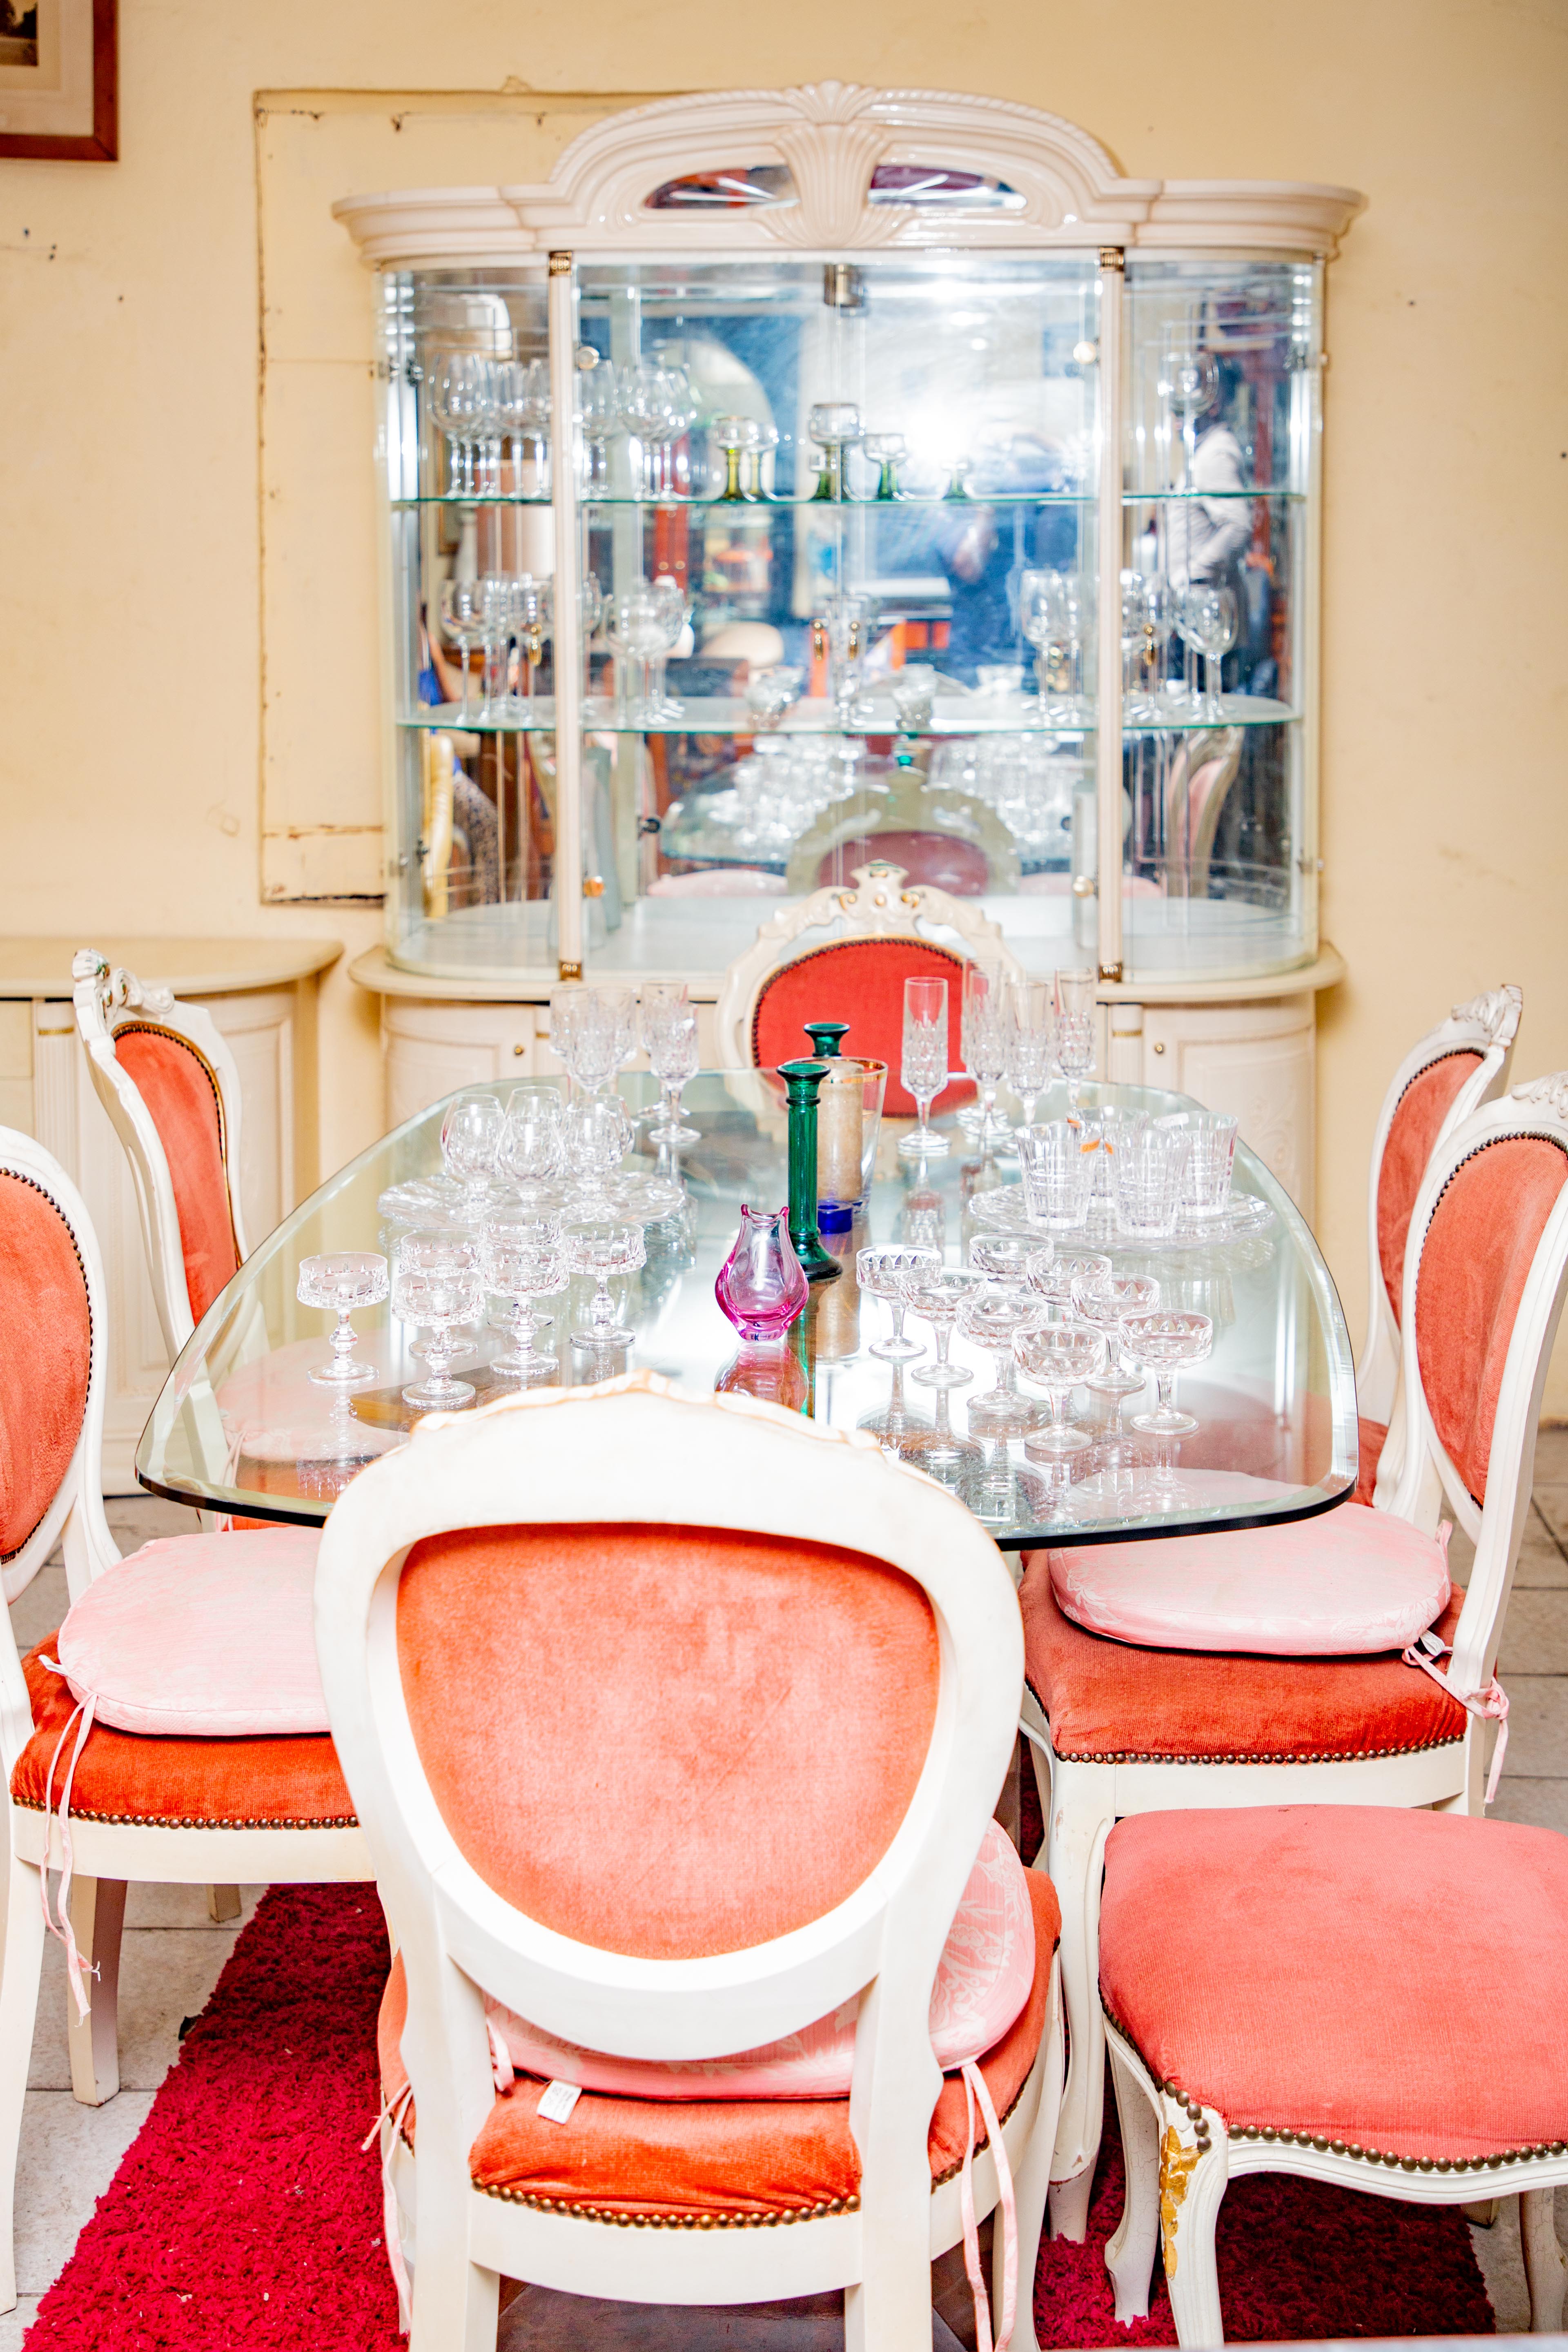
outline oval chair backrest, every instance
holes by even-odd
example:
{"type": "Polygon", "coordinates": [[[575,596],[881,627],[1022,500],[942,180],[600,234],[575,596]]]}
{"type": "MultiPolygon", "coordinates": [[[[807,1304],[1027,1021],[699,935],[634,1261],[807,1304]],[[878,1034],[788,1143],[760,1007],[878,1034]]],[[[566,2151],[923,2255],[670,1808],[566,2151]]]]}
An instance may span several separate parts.
{"type": "Polygon", "coordinates": [[[75,1013],[93,1085],[126,1153],[136,1193],[154,1297],[166,1345],[174,1356],[244,1260],[247,1245],[239,1202],[240,1091],[237,1069],[226,1044],[205,1007],[177,1003],[168,991],[144,988],[132,973],[110,968],[96,950],[82,950],[73,960],[75,1013]]]}
{"type": "Polygon", "coordinates": [[[18,1596],[53,1549],[79,1496],[82,1498],[90,1558],[71,1545],[72,1590],[115,1556],[101,1513],[100,1468],[104,1325],[102,1270],[84,1202],[58,1163],[30,1137],[0,1128],[0,1579],[7,1602],[18,1596]]]}
{"type": "Polygon", "coordinates": [[[991,863],[984,847],[956,834],[889,828],[874,835],[864,834],[850,837],[827,851],[819,861],[814,879],[815,887],[845,887],[857,867],[879,856],[899,863],[910,882],[933,886],[959,897],[979,898],[992,886],[991,863]]]}
{"type": "MultiPolygon", "coordinates": [[[[352,1483],[327,1522],[317,1574],[317,1642],[331,1728],[409,1975],[411,2004],[457,2080],[469,2137],[490,2095],[478,1986],[544,2031],[614,2056],[698,2060],[763,2044],[827,2015],[875,1979],[882,1998],[860,2015],[865,2049],[919,2049],[941,1952],[1010,1755],[1022,1676],[1022,1634],[1011,1578],[991,1541],[955,1498],[865,1444],[745,1397],[685,1397],[651,1374],[634,1374],[587,1391],[541,1393],[431,1423],[352,1483]]],[[[915,2095],[922,2135],[937,2084],[915,2095]]]]}
{"type": "Polygon", "coordinates": [[[1403,1365],[1409,1442],[1391,1507],[1419,1524],[1433,1524],[1443,1495],[1477,1545],[1456,1645],[1457,1687],[1479,1688],[1492,1667],[1530,1496],[1535,1439],[1548,1361],[1568,1282],[1568,1074],[1528,1085],[1471,1114],[1438,1145],[1413,1211],[1405,1275],[1403,1365]]]}
{"type": "MultiPolygon", "coordinates": [[[[830,942],[775,969],[763,980],[752,1013],[750,1045],[752,1066],[768,1069],[812,1052],[803,1024],[809,1020],[844,1020],[850,1025],[841,1048],[847,1054],[885,1061],[889,1066],[883,1109],[890,1116],[912,1115],[917,1107],[900,1079],[904,982],[911,977],[941,978],[948,982],[949,1070],[963,1071],[962,1028],[965,959],[948,948],[910,937],[848,939],[830,942]]],[[[942,1107],[948,1110],[973,1095],[973,1086],[963,1081],[942,1093],[942,1107]]]]}

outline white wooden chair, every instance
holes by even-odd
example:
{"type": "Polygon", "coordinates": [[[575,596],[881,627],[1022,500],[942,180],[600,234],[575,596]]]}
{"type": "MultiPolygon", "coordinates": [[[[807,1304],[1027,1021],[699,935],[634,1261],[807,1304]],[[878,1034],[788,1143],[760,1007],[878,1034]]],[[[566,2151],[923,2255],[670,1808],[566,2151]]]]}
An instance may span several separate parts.
{"type": "Polygon", "coordinates": [[[963,1069],[960,1044],[963,975],[967,960],[997,972],[1020,973],[1023,969],[995,924],[973,902],[927,886],[909,885],[898,866],[876,862],[855,869],[853,888],[826,887],[784,908],[762,925],[753,944],[728,968],[715,1010],[719,1062],[723,1067],[771,1066],[810,1050],[801,1024],[813,1018],[849,1020],[852,1028],[845,1050],[889,1062],[886,1109],[897,1115],[914,1111],[899,1078],[903,979],[914,975],[948,979],[952,1072],[963,1069]],[[831,940],[801,950],[805,933],[833,929],[831,940]],[[928,935],[932,929],[956,935],[962,951],[928,935]]]}
{"type": "MultiPolygon", "coordinates": [[[[16,2304],[12,2219],[16,2168],[46,1929],[40,1874],[64,1868],[68,1832],[72,1870],[66,1907],[83,1959],[98,1970],[88,2013],[68,2027],[72,2090],[84,2104],[100,2104],[119,2089],[116,2023],[118,1952],[127,1881],[201,1885],[357,1879],[372,1874],[328,1737],[216,1739],[142,1737],[96,1723],[80,1746],[72,1778],[68,1833],[56,1809],[69,1754],[55,1755],[72,1705],[65,1683],[37,1662],[53,1652],[53,1636],[22,1661],[6,1614],[0,1631],[0,1757],[5,1771],[8,1868],[0,1981],[0,2310],[16,2304]]],[[[100,1458],[107,1322],[100,1256],[83,1201],[58,1162],[29,1137],[0,1128],[0,1328],[5,1329],[6,1367],[0,1376],[0,1559],[7,1603],[25,1591],[59,1540],[73,1605],[120,1556],[102,1511],[100,1458]]],[[[227,1558],[250,1536],[184,1538],[188,1545],[221,1544],[227,1558]]]]}
{"type": "MultiPolygon", "coordinates": [[[[1342,1658],[1288,1658],[1141,1648],[1085,1632],[1057,1609],[1047,1552],[1033,1554],[1021,1590],[1028,1663],[1024,1726],[1033,1743],[1048,1836],[1042,1856],[1061,1900],[1063,1985],[1070,2053],[1050,2200],[1057,2233],[1081,2237],[1100,2130],[1105,2043],[1096,1986],[1102,1857],[1112,1824],[1125,1815],[1182,1808],[1354,1803],[1479,1811],[1484,1778],[1486,1720],[1393,1654],[1342,1658]]],[[[1448,1670],[1452,1693],[1489,1694],[1529,1503],[1542,1395],[1568,1268],[1568,1075],[1522,1087],[1454,1128],[1432,1154],[1407,1229],[1401,1323],[1408,1456],[1388,1508],[1426,1531],[1436,1529],[1442,1496],[1477,1545],[1468,1591],[1455,1597],[1436,1631],[1455,1650],[1448,1670]]],[[[1331,1509],[1299,1529],[1333,1547],[1337,1514],[1331,1509]]],[[[1185,1540],[1163,1545],[1174,1574],[1185,1540]]]]}
{"type": "Polygon", "coordinates": [[[1556,1831],[1373,1807],[1307,1806],[1219,1814],[1183,1811],[1120,1823],[1107,1847],[1101,1981],[1126,2167],[1124,2214],[1106,2250],[1119,2323],[1145,2315],[1158,2243],[1180,2346],[1208,2348],[1225,2343],[1215,2227],[1229,2179],[1279,2171],[1415,2203],[1467,2206],[1500,2189],[1517,2193],[1532,2333],[1555,2336],[1562,2326],[1565,2268],[1552,2218],[1555,2193],[1568,2182],[1568,2076],[1557,2057],[1568,1969],[1568,1845],[1556,1831]]]}
{"type": "MultiPolygon", "coordinates": [[[[317,1591],[317,1641],[331,1719],[399,1955],[381,2021],[389,2240],[412,2269],[412,2352],[491,2352],[501,2276],[626,2301],[707,2305],[847,2291],[847,2344],[930,2352],[930,2261],[962,2237],[963,2177],[928,2152],[928,2134],[963,2091],[939,2075],[927,2025],[934,1972],[1011,1755],[1023,1655],[1012,1581],[993,1544],[961,1505],[866,1441],[739,1396],[691,1398],[641,1372],[583,1391],[541,1393],[426,1423],[344,1492],[324,1531],[317,1591]],[[584,2091],[567,2129],[535,2121],[537,2080],[496,2093],[484,1995],[578,2049],[624,2059],[701,2061],[759,2048],[853,2003],[853,2087],[844,2104],[627,2100],[584,2091]],[[837,2133],[847,2169],[824,2183],[816,2155],[782,2154],[761,2179],[725,2142],[697,2178],[689,2135],[837,2133]],[[916,1623],[922,1663],[884,1691],[883,1664],[909,1666],[916,1623]]],[[[1038,1900],[1033,2020],[996,2098],[1018,2199],[1016,2342],[1032,2352],[1031,2293],[1060,2070],[1048,1889],[1038,1900]]],[[[974,2210],[989,2211],[999,2195],[989,2147],[973,2163],[974,2210]]]]}
{"type": "Polygon", "coordinates": [[[1416,1043],[1395,1073],[1380,1112],[1371,1159],[1368,1207],[1368,1323],[1357,1371],[1361,1458],[1358,1500],[1372,1501],[1381,1468],[1395,1476],[1404,1454],[1398,1415],[1402,1273],[1409,1217],[1432,1153],[1455,1127],[1507,1088],[1523,997],[1518,986],[1505,985],[1453,1008],[1449,1017],[1416,1043]]]}
{"type": "Polygon", "coordinates": [[[205,1008],[177,1003],[169,990],[145,989],[132,972],[110,967],[98,950],[83,949],[73,959],[75,1015],[94,1087],[126,1153],[132,1171],[157,1310],[172,1361],[207,1307],[248,1254],[240,1200],[241,1097],[238,1073],[228,1046],[205,1008]]]}

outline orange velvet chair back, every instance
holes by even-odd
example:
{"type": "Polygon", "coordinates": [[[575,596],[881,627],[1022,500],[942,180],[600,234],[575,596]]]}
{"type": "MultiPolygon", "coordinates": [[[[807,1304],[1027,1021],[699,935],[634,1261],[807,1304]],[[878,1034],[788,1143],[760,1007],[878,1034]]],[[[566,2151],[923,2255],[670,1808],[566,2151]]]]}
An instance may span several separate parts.
{"type": "Polygon", "coordinates": [[[643,1958],[687,1958],[748,1948],[823,1917],[863,1883],[891,1843],[916,1791],[935,1723],[939,1672],[938,1633],[929,1599],[912,1580],[879,1560],[818,1544],[728,1530],[620,1524],[488,1527],[424,1539],[410,1549],[398,1587],[395,1627],[400,1676],[419,1760],[447,1827],[470,1865],[503,1898],[540,1925],[595,1948],[643,1958]]]}
{"type": "Polygon", "coordinates": [[[91,1322],[86,1277],[69,1229],[57,1206],[37,1184],[12,1170],[0,1170],[0,1562],[16,1556],[46,1517],[71,1464],[82,1427],[90,1373],[91,1322]]]}
{"type": "Polygon", "coordinates": [[[1463,1049],[1446,1055],[1422,1070],[1405,1089],[1394,1111],[1378,1174],[1377,1224],[1379,1261],[1395,1328],[1400,1326],[1405,1251],[1411,1214],[1438,1133],[1457,1095],[1484,1057],[1477,1050],[1463,1049]]]}
{"type": "MultiPolygon", "coordinates": [[[[910,937],[848,939],[829,943],[780,966],[764,976],[751,1015],[751,1045],[753,1066],[767,1069],[811,1053],[804,1024],[808,1020],[847,1021],[850,1028],[842,1045],[845,1053],[886,1061],[889,1071],[883,1109],[891,1116],[912,1116],[917,1107],[900,1082],[904,981],[911,977],[944,978],[949,983],[949,1070],[963,1070],[962,1029],[964,959],[952,950],[910,937]]],[[[965,1081],[944,1091],[940,1108],[949,1109],[973,1095],[973,1087],[965,1081]]]]}
{"type": "Polygon", "coordinates": [[[1415,1341],[1422,1384],[1436,1434],[1473,1500],[1483,1505],[1500,1390],[1515,1323],[1545,1225],[1568,1178],[1568,1155],[1558,1143],[1540,1137],[1515,1135],[1485,1145],[1459,1166],[1447,1185],[1430,1223],[1415,1284],[1415,1341]]]}
{"type": "Polygon", "coordinates": [[[173,1184],[191,1315],[196,1323],[237,1269],[239,1258],[231,1208],[221,1094],[213,1071],[194,1045],[161,1025],[132,1022],[114,1031],[115,1058],[139,1089],[163,1144],[173,1184]]]}

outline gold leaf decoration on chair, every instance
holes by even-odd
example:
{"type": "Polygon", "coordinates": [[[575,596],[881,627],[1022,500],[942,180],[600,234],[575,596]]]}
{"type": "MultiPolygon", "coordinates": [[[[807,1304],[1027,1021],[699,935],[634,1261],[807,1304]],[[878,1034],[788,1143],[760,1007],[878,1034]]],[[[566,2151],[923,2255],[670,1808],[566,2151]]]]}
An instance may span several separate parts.
{"type": "Polygon", "coordinates": [[[1186,2195],[1191,2176],[1198,2162],[1199,2149],[1184,2147],[1175,2126],[1168,2126],[1161,2140],[1159,2193],[1163,2265],[1167,2279],[1174,2274],[1176,2267],[1176,2238],[1179,2208],[1186,2195]]]}

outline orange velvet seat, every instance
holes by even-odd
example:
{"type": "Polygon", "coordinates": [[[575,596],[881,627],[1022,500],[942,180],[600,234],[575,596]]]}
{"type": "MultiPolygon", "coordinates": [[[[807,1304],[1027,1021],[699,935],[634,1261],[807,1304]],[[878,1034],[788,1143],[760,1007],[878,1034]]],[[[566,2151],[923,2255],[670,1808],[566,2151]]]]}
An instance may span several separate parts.
{"type": "MultiPolygon", "coordinates": [[[[525,2075],[497,2098],[469,2152],[470,2174],[479,2188],[519,2201],[553,2203],[691,2226],[713,2226],[841,2208],[858,2198],[860,2167],[848,2125],[849,2100],[772,2101],[638,2100],[584,2092],[563,2126],[537,2116],[538,2078],[525,2075]]],[[[1060,1912],[1049,1879],[1032,1870],[1027,1874],[1036,1933],[1036,1972],[1030,1997],[1015,2023],[980,2063],[998,2114],[1005,2121],[1035,2063],[1043,2032],[1052,1957],[1060,1934],[1060,1912]]],[[[962,2079],[946,2077],[933,2111],[927,2148],[933,2181],[946,2179],[962,2165],[967,2136],[967,2108],[962,2079]]],[[[378,2036],[383,2096],[398,2099],[408,2084],[399,2046],[407,2008],[403,1965],[395,1961],[381,2008],[378,2036]]],[[[413,2146],[415,2119],[411,2102],[403,2126],[413,2146]]]]}
{"type": "Polygon", "coordinates": [[[1552,1831],[1407,1809],[1305,1806],[1150,1813],[1123,1820],[1108,1839],[1100,1925],[1100,1989],[1104,2007],[1154,2075],[1220,2113],[1230,2133],[1288,2133],[1435,2170],[1562,2144],[1568,2136],[1568,2072],[1559,2061],[1568,1914],[1568,1842],[1552,1831]]]}
{"type": "MultiPolygon", "coordinates": [[[[355,1822],[353,1807],[329,1734],[278,1735],[238,1738],[150,1737],[95,1723],[77,1762],[69,1805],[73,1818],[183,1826],[350,1826],[355,1822]]],[[[12,1800],[29,1810],[44,1811],[50,1763],[74,1704],[65,1679],[46,1670],[40,1659],[58,1654],[52,1634],[23,1660],[36,1729],[12,1770],[12,1800]]],[[[54,1799],[58,1804],[74,1734],[55,1773],[54,1799]]]]}
{"type": "MultiPolygon", "coordinates": [[[[1091,1633],[1064,1617],[1052,1594],[1047,1553],[1031,1554],[1020,1591],[1028,1682],[1046,1714],[1058,1756],[1083,1761],[1154,1759],[1215,1761],[1310,1760],[1406,1752],[1463,1738],[1467,1720],[1465,1708],[1394,1654],[1361,1657],[1304,1659],[1137,1647],[1091,1633]]],[[[1436,1628],[1443,1640],[1451,1641],[1464,1595],[1457,1591],[1436,1628]]]]}
{"type": "Polygon", "coordinates": [[[1388,1433],[1387,1424],[1358,1417],[1358,1479],[1352,1500],[1371,1507],[1374,1501],[1378,1467],[1388,1433]]]}

